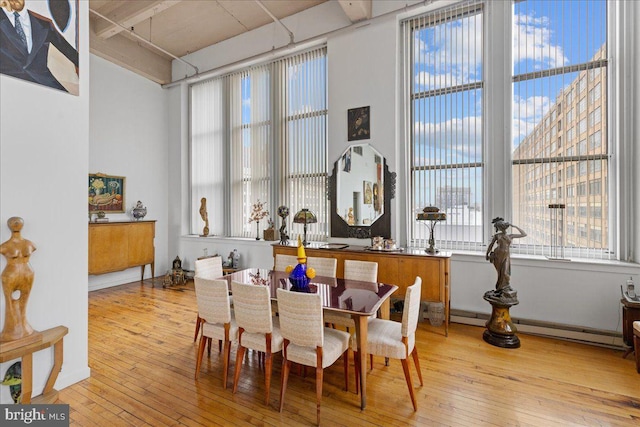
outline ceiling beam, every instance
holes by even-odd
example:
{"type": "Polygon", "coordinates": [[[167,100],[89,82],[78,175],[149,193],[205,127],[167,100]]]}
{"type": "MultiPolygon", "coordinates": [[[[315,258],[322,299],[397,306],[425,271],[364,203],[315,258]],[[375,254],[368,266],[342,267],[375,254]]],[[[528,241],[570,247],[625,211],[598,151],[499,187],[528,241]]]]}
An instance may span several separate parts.
{"type": "Polygon", "coordinates": [[[153,81],[159,84],[166,84],[171,82],[171,60],[155,53],[136,42],[122,35],[117,35],[107,40],[103,40],[90,30],[90,52],[107,60],[153,81]]]}
{"type": "Polygon", "coordinates": [[[355,23],[364,20],[371,19],[372,15],[372,0],[339,0],[339,3],[345,13],[352,23],[355,23]]]}
{"type": "MultiPolygon", "coordinates": [[[[123,5],[104,15],[125,27],[130,28],[181,2],[183,0],[139,0],[125,2],[123,5]]],[[[99,20],[95,26],[95,34],[102,39],[107,39],[123,31],[122,27],[113,24],[105,20],[99,20]]]]}

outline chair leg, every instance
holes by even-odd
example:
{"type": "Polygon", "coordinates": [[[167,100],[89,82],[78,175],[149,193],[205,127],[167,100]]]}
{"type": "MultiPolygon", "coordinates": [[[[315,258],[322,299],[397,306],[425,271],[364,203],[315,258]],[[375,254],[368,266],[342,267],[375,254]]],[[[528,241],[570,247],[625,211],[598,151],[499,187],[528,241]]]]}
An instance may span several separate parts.
{"type": "Polygon", "coordinates": [[[195,379],[198,379],[200,369],[203,357],[205,346],[205,342],[207,339],[207,337],[201,336],[200,340],[199,345],[196,363],[195,375],[195,379]]]}
{"type": "Polygon", "coordinates": [[[409,363],[407,358],[401,360],[406,381],[410,394],[414,410],[415,411],[417,411],[417,404],[415,394],[409,369],[409,363]]]}
{"type": "Polygon", "coordinates": [[[369,354],[370,358],[370,369],[372,372],[374,365],[373,358],[373,354],[369,354]]]}
{"type": "Polygon", "coordinates": [[[280,402],[280,406],[279,410],[281,413],[283,408],[284,402],[284,397],[287,385],[291,363],[290,361],[286,360],[286,355],[283,361],[283,366],[281,374],[281,379],[280,402]]]}
{"type": "Polygon", "coordinates": [[[194,338],[194,342],[196,342],[200,329],[202,321],[202,320],[198,314],[196,322],[194,338]]]}
{"type": "Polygon", "coordinates": [[[272,334],[268,332],[265,336],[265,344],[266,352],[262,353],[264,367],[265,369],[265,404],[268,405],[269,404],[270,390],[271,379],[272,363],[272,352],[271,350],[272,334]]]}
{"type": "Polygon", "coordinates": [[[415,364],[418,375],[420,381],[420,385],[423,386],[423,381],[421,371],[418,354],[417,348],[414,344],[414,348],[411,354],[413,358],[414,364],[415,364]]]}
{"type": "Polygon", "coordinates": [[[349,388],[349,379],[348,375],[349,367],[348,352],[349,354],[348,348],[345,352],[343,356],[344,364],[344,371],[345,387],[345,391],[348,392],[349,388]]]}
{"type": "Polygon", "coordinates": [[[359,352],[355,351],[354,352],[354,357],[355,377],[356,391],[355,391],[357,395],[359,394],[360,390],[360,375],[362,374],[359,356],[359,352]]]}
{"type": "Polygon", "coordinates": [[[640,336],[638,336],[634,331],[634,343],[636,366],[637,372],[640,373],[640,336]]]}
{"type": "Polygon", "coordinates": [[[223,368],[223,389],[227,389],[227,382],[229,365],[230,353],[231,343],[229,340],[225,340],[224,345],[223,368]]]}
{"type": "Polygon", "coordinates": [[[245,353],[246,349],[241,345],[239,340],[237,348],[236,362],[234,372],[234,378],[233,389],[232,393],[237,393],[237,387],[242,367],[245,353]]]}
{"type": "Polygon", "coordinates": [[[320,425],[320,410],[322,394],[323,376],[323,369],[321,364],[316,367],[316,385],[317,407],[317,424],[320,425]]]}

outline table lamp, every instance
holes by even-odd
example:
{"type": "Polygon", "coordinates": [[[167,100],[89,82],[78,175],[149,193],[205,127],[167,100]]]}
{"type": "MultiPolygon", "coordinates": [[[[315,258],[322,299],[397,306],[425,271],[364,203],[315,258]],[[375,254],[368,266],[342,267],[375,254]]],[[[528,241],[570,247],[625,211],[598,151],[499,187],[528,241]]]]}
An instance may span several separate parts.
{"type": "Polygon", "coordinates": [[[434,229],[435,225],[440,221],[446,221],[446,213],[442,212],[439,212],[439,208],[435,207],[424,207],[423,212],[418,214],[416,219],[419,221],[429,221],[430,234],[428,244],[429,242],[429,247],[425,251],[430,254],[435,254],[439,252],[439,250],[435,248],[434,229]]]}
{"type": "Polygon", "coordinates": [[[303,208],[294,215],[293,222],[298,223],[304,224],[304,236],[302,244],[306,247],[308,245],[307,238],[307,224],[313,223],[317,223],[317,218],[314,213],[305,208],[303,208]]]}

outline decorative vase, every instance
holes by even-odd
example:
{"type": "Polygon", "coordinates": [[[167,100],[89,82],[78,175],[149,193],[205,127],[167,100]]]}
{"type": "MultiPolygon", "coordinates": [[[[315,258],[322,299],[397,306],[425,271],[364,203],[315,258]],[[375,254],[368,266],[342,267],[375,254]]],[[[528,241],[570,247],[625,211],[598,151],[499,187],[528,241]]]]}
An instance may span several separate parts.
{"type": "Polygon", "coordinates": [[[131,213],[133,217],[137,220],[143,219],[146,215],[147,213],[147,209],[143,205],[141,201],[138,201],[135,207],[132,208],[131,213]]]}
{"type": "Polygon", "coordinates": [[[259,221],[256,221],[256,229],[257,231],[256,240],[260,240],[259,227],[259,221]]]}
{"type": "Polygon", "coordinates": [[[309,284],[311,279],[307,275],[307,267],[306,263],[298,263],[294,268],[289,275],[289,279],[292,285],[291,287],[291,291],[302,292],[310,292],[309,284]]]}

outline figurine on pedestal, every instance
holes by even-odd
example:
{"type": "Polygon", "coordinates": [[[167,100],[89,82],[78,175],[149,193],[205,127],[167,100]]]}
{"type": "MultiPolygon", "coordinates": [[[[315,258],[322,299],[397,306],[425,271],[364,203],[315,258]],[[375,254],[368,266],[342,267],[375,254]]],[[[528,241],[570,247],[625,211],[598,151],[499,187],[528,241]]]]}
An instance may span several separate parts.
{"type": "Polygon", "coordinates": [[[6,259],[6,265],[1,275],[3,292],[5,300],[5,322],[0,337],[3,350],[7,351],[15,346],[24,345],[41,340],[41,334],[33,329],[27,320],[26,313],[27,304],[34,280],[34,273],[29,264],[30,255],[37,249],[31,241],[23,239],[20,232],[24,224],[23,219],[19,217],[12,217],[8,219],[7,224],[12,233],[10,239],[0,245],[0,252],[6,259]]]}
{"type": "Polygon", "coordinates": [[[280,245],[284,245],[288,244],[289,237],[286,230],[286,219],[290,212],[287,206],[281,205],[283,206],[278,207],[277,213],[282,219],[282,224],[279,229],[280,237],[280,245]]]}
{"type": "Polygon", "coordinates": [[[498,275],[495,290],[486,291],[483,298],[492,305],[492,314],[486,325],[487,329],[482,336],[485,341],[493,345],[505,348],[520,348],[520,341],[516,334],[517,330],[511,321],[509,310],[511,306],[518,304],[517,293],[510,285],[511,270],[510,247],[513,239],[526,237],[526,233],[518,227],[507,222],[502,218],[498,217],[492,221],[496,232],[487,248],[486,257],[495,267],[498,275]],[[511,226],[520,232],[518,234],[510,234],[506,232],[511,226]]]}

